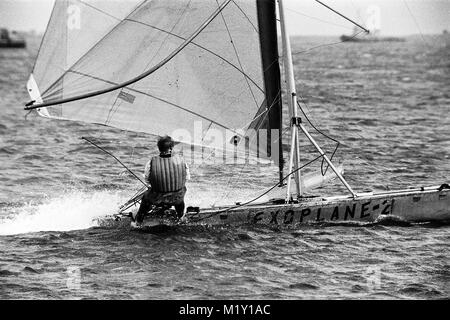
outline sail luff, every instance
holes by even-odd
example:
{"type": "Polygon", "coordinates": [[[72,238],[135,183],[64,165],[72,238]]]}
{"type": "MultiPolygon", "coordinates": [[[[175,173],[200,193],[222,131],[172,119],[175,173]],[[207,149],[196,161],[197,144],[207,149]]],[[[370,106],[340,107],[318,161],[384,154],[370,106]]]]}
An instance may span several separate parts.
{"type": "Polygon", "coordinates": [[[135,83],[147,77],[159,69],[170,61],[200,34],[222,11],[232,0],[226,0],[217,9],[196,31],[177,48],[168,56],[149,70],[134,78],[115,86],[104,89],[91,92],[73,97],[66,98],[54,101],[49,102],[45,102],[41,104],[35,105],[31,102],[26,105],[25,110],[32,110],[41,108],[48,107],[71,102],[85,99],[105,94],[125,87],[135,83]]]}
{"type": "Polygon", "coordinates": [[[258,22],[262,61],[262,66],[264,78],[266,102],[268,108],[269,126],[267,144],[267,151],[269,156],[273,159],[278,162],[280,183],[282,183],[283,177],[283,168],[282,137],[282,113],[281,90],[281,79],[279,63],[278,42],[276,12],[276,7],[275,0],[257,0],[258,22]],[[275,133],[277,129],[278,134],[275,133]]]}
{"type": "MultiPolygon", "coordinates": [[[[57,2],[55,1],[54,5],[53,5],[51,14],[49,20],[48,20],[46,28],[40,44],[39,47],[37,54],[37,56],[39,56],[44,43],[44,39],[45,39],[49,31],[49,26],[51,25],[52,21],[52,19],[54,19],[57,2]]],[[[32,72],[34,72],[38,60],[36,59],[33,66],[32,72]]]]}
{"type": "MultiPolygon", "coordinates": [[[[42,93],[43,96],[56,85],[57,85],[59,81],[63,81],[64,76],[69,72],[70,72],[73,67],[93,50],[106,38],[118,27],[120,26],[120,22],[119,24],[115,25],[105,34],[87,51],[81,56],[76,59],[71,66],[67,68],[63,74],[53,82],[54,83],[47,88],[42,93]]],[[[147,1],[143,0],[140,4],[135,7],[128,15],[129,17],[147,1]]],[[[95,7],[83,2],[83,4],[95,10],[99,11],[100,10],[99,9],[95,7]]],[[[115,19],[119,19],[109,14],[108,15],[109,17],[113,17],[115,19]]],[[[65,39],[67,45],[68,38],[65,39]]],[[[105,12],[101,11],[100,12],[104,13],[105,12]]]]}

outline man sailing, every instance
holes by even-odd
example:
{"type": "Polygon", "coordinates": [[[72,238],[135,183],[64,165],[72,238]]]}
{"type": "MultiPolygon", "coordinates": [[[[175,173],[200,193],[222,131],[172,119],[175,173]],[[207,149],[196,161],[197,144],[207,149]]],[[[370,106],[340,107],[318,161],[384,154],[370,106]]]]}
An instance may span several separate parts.
{"type": "Polygon", "coordinates": [[[140,207],[134,219],[137,224],[141,224],[145,216],[149,211],[153,205],[158,206],[174,206],[180,220],[184,215],[185,206],[184,199],[186,191],[186,181],[190,179],[189,167],[185,161],[181,156],[172,153],[174,145],[172,138],[168,136],[163,136],[156,142],[161,155],[153,157],[146,165],[144,173],[145,181],[150,184],[150,188],[144,193],[140,207]]]}

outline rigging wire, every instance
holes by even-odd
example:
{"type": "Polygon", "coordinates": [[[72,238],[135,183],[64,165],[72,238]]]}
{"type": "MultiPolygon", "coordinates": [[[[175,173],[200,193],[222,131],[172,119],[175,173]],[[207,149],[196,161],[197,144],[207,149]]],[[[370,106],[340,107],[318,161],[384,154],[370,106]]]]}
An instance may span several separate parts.
{"type": "MultiPolygon", "coordinates": [[[[335,142],[336,142],[336,146],[333,152],[330,157],[331,162],[341,144],[340,142],[329,135],[326,134],[315,126],[305,112],[298,101],[297,102],[298,107],[305,117],[310,124],[318,133],[331,140],[335,142]]],[[[329,168],[329,164],[328,163],[325,170],[323,170],[325,161],[326,160],[322,159],[321,168],[321,173],[324,177],[329,168]]],[[[306,102],[303,101],[303,102],[306,106],[306,102]]]]}
{"type": "MultiPolygon", "coordinates": [[[[215,216],[222,213],[228,212],[228,211],[243,207],[248,205],[256,201],[262,197],[266,195],[277,187],[279,187],[279,182],[276,183],[276,184],[271,187],[263,193],[255,198],[242,204],[239,204],[235,206],[221,210],[216,211],[205,217],[198,218],[194,220],[192,218],[193,222],[198,222],[215,216]]],[[[319,156],[298,168],[294,170],[283,178],[281,182],[285,180],[290,176],[294,174],[298,171],[309,165],[322,157],[322,155],[319,155],[319,156]]]]}
{"type": "MultiPolygon", "coordinates": [[[[264,112],[260,114],[257,118],[260,118],[262,116],[267,116],[270,111],[276,103],[279,98],[281,98],[281,90],[279,90],[272,104],[264,112]]],[[[223,196],[218,200],[217,200],[213,203],[215,204],[220,200],[224,199],[226,197],[231,193],[231,189],[229,187],[231,183],[231,179],[234,177],[230,177],[227,182],[226,187],[228,190],[227,194],[223,196]]],[[[244,163],[239,173],[237,180],[235,180],[235,183],[239,181],[243,175],[242,174],[245,168],[247,167],[248,163],[244,163]]],[[[250,124],[246,124],[244,128],[249,126],[251,123],[250,124]]],[[[251,121],[253,122],[256,118],[251,121]]],[[[282,143],[281,141],[278,143],[282,143]]]]}
{"type": "Polygon", "coordinates": [[[111,153],[100,146],[89,139],[85,137],[82,137],[81,139],[86,141],[97,148],[113,158],[120,164],[131,174],[145,186],[148,187],[148,185],[139,177],[130,169],[122,162],[115,156],[111,153]]]}
{"type": "Polygon", "coordinates": [[[292,53],[293,54],[301,54],[320,48],[335,45],[345,42],[346,42],[357,37],[359,35],[365,31],[358,31],[360,32],[355,33],[347,40],[343,40],[336,42],[323,44],[313,47],[309,48],[305,50],[292,53]]]}
{"type": "MultiPolygon", "coordinates": [[[[242,71],[243,75],[245,73],[239,54],[229,28],[224,15],[222,11],[220,14],[221,16],[226,29],[235,53],[239,66],[242,71]]],[[[258,108],[258,103],[248,80],[247,77],[243,76],[247,84],[249,90],[257,108],[258,108]]],[[[216,0],[218,7],[219,5],[219,4],[218,0],[216,0]]]]}
{"type": "Polygon", "coordinates": [[[418,29],[422,39],[424,42],[424,43],[428,44],[424,37],[424,36],[418,23],[410,8],[405,0],[403,0],[403,2],[412,18],[417,28],[418,29]]]}
{"type": "Polygon", "coordinates": [[[369,35],[370,31],[362,26],[351,19],[345,16],[334,9],[325,4],[321,1],[319,0],[315,0],[315,1],[333,12],[337,14],[343,18],[357,26],[369,35]]]}
{"type": "Polygon", "coordinates": [[[286,8],[286,10],[287,10],[302,16],[315,20],[328,24],[344,28],[348,29],[352,29],[350,27],[334,23],[329,21],[323,20],[322,19],[311,16],[305,14],[289,8],[286,8]]]}

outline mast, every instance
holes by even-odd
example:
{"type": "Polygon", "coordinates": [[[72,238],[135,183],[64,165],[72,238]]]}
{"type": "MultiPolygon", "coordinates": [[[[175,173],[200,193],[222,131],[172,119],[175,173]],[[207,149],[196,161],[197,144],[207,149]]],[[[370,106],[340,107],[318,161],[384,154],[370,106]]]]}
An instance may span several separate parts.
{"type": "MultiPolygon", "coordinates": [[[[293,68],[292,55],[289,35],[287,30],[286,21],[283,3],[283,0],[278,0],[279,5],[281,29],[283,42],[285,61],[285,68],[287,87],[288,98],[291,120],[291,145],[289,165],[289,173],[297,169],[295,177],[297,188],[297,196],[301,198],[302,192],[300,182],[300,170],[298,170],[300,161],[299,150],[299,144],[298,135],[300,129],[307,138],[319,152],[323,158],[325,160],[354,198],[358,196],[353,190],[331,161],[303,125],[301,120],[298,116],[297,107],[297,98],[295,84],[295,80],[293,68]]],[[[288,177],[287,188],[287,202],[289,202],[291,195],[291,176],[288,177]]]]}
{"type": "Polygon", "coordinates": [[[277,163],[278,162],[280,186],[284,177],[283,172],[284,162],[282,148],[282,111],[281,88],[281,81],[279,64],[278,41],[276,13],[276,7],[275,0],[257,0],[258,24],[262,61],[262,65],[265,88],[266,105],[269,110],[268,115],[269,123],[267,137],[267,155],[277,163]]]}
{"type": "MultiPolygon", "coordinates": [[[[289,161],[289,168],[288,173],[290,174],[293,170],[297,170],[299,168],[300,160],[298,134],[298,128],[297,123],[299,120],[296,105],[297,107],[297,99],[293,66],[290,40],[287,28],[284,10],[283,0],[278,0],[279,6],[280,21],[283,44],[285,75],[287,87],[289,113],[291,118],[290,122],[291,130],[291,141],[290,148],[291,146],[289,161]]],[[[295,181],[297,189],[297,197],[301,197],[302,193],[300,181],[301,174],[299,169],[295,174],[295,181]]],[[[289,175],[287,183],[287,201],[289,201],[291,197],[291,187],[292,175],[289,175]]]]}

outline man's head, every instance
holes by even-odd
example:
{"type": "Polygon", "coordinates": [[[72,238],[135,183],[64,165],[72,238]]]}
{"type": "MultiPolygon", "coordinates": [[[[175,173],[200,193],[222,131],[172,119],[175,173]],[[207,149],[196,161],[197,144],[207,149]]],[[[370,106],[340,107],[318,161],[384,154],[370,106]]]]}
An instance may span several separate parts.
{"type": "Polygon", "coordinates": [[[160,152],[162,153],[166,153],[172,150],[174,146],[174,142],[170,136],[166,136],[159,138],[157,145],[160,152]]]}

